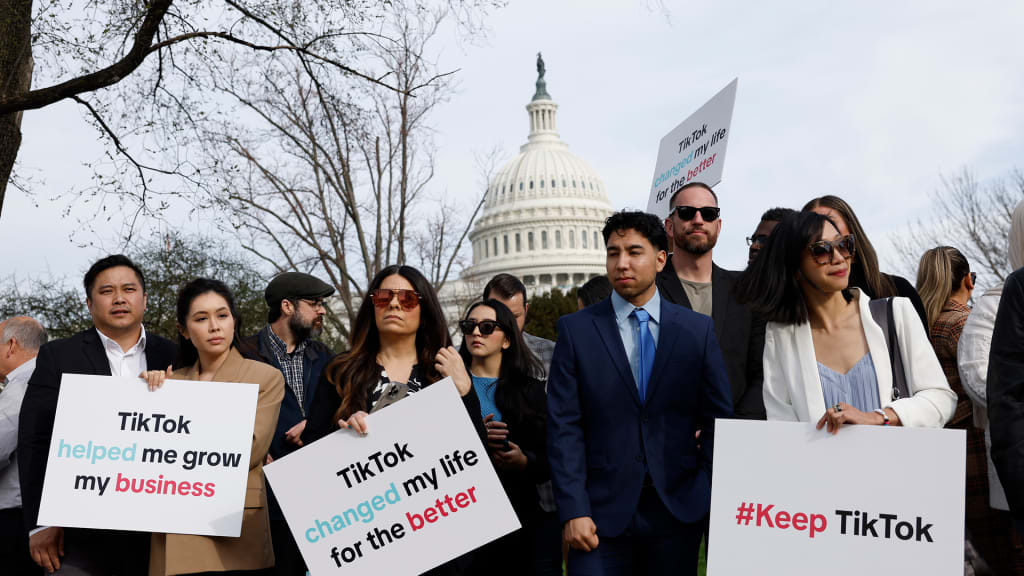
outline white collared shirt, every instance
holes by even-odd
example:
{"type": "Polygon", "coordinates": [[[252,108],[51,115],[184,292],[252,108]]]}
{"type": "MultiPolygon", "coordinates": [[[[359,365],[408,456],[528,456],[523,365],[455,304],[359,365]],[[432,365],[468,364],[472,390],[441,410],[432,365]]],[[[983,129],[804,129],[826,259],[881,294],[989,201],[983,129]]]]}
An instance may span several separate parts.
{"type": "Polygon", "coordinates": [[[17,459],[17,439],[20,409],[27,387],[27,383],[35,368],[36,360],[35,356],[16,368],[7,376],[7,385],[0,395],[0,511],[22,506],[19,479],[19,469],[17,459]]]}
{"type": "Polygon", "coordinates": [[[141,372],[147,370],[147,363],[145,353],[145,349],[147,336],[144,326],[140,326],[140,337],[137,343],[125,352],[118,343],[104,334],[99,329],[95,329],[99,335],[107,357],[112,376],[138,377],[141,372]]]}

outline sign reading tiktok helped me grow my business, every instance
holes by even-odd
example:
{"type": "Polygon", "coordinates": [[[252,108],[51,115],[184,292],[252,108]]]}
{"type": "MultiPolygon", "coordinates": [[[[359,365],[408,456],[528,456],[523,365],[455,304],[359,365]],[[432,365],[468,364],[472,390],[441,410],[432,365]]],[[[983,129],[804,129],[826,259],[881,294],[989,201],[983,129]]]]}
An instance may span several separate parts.
{"type": "Polygon", "coordinates": [[[243,515],[258,389],[256,384],[168,380],[161,389],[151,392],[140,378],[63,374],[39,513],[40,525],[129,530],[238,537],[243,515]]]}
{"type": "Polygon", "coordinates": [[[712,188],[721,181],[738,81],[736,78],[709,101],[661,139],[656,167],[651,186],[647,212],[666,218],[669,213],[669,202],[673,193],[688,182],[700,182],[712,188]]]}
{"type": "Polygon", "coordinates": [[[451,379],[444,379],[368,417],[369,432],[364,438],[349,430],[338,431],[265,467],[266,474],[312,575],[351,574],[418,574],[517,529],[519,522],[451,379]]]}
{"type": "Polygon", "coordinates": [[[720,420],[716,422],[710,522],[708,576],[747,576],[753,574],[784,574],[788,576],[856,576],[883,572],[903,575],[958,576],[964,574],[965,434],[960,430],[844,425],[835,436],[808,423],[720,420]]]}

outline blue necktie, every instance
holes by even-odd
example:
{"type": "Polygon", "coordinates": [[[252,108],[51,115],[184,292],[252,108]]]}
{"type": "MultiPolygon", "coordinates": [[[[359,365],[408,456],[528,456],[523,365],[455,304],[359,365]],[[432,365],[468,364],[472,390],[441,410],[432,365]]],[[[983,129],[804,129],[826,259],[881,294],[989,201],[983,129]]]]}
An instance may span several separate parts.
{"type": "Polygon", "coordinates": [[[637,349],[639,372],[638,390],[642,403],[646,401],[646,395],[654,363],[655,351],[654,339],[649,327],[650,314],[642,308],[637,308],[630,314],[637,319],[639,327],[639,339],[637,349]]]}

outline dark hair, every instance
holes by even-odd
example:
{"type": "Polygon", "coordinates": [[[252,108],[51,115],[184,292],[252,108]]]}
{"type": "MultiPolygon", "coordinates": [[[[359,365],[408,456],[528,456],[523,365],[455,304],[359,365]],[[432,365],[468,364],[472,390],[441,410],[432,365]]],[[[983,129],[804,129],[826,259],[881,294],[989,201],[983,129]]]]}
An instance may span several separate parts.
{"type": "Polygon", "coordinates": [[[716,206],[718,205],[718,199],[717,195],[710,186],[702,182],[696,181],[692,181],[678,188],[670,197],[669,206],[673,206],[676,197],[683,191],[690,188],[698,187],[706,189],[714,198],[716,206]]]}
{"type": "Polygon", "coordinates": [[[610,282],[606,275],[599,275],[589,280],[583,285],[577,289],[577,296],[583,304],[584,308],[602,301],[610,296],[612,291],[612,287],[610,282]]]}
{"type": "Polygon", "coordinates": [[[516,276],[505,273],[500,273],[491,278],[484,288],[482,298],[485,300],[491,298],[499,298],[505,300],[511,299],[517,294],[522,294],[524,306],[527,301],[527,293],[525,285],[516,276]]]}
{"type": "Polygon", "coordinates": [[[838,213],[856,239],[857,252],[850,265],[850,280],[852,285],[863,278],[864,287],[872,298],[884,298],[899,295],[893,281],[886,275],[881,273],[876,252],[850,205],[839,197],[831,195],[826,195],[809,201],[801,210],[808,211],[818,207],[829,208],[838,213]]]}
{"type": "Polygon", "coordinates": [[[409,281],[420,296],[420,321],[416,334],[417,362],[428,384],[442,379],[434,366],[434,359],[438,351],[451,343],[445,319],[435,290],[426,278],[415,268],[403,265],[391,265],[381,270],[370,282],[350,332],[350,349],[334,357],[325,369],[326,377],[341,398],[341,403],[335,415],[335,420],[346,419],[354,413],[361,410],[368,411],[367,400],[369,388],[377,383],[380,371],[377,362],[377,356],[380,349],[380,335],[376,325],[373,300],[368,296],[371,291],[379,288],[385,279],[396,274],[409,281]]]}
{"type": "Polygon", "coordinates": [[[606,246],[612,232],[624,232],[628,230],[635,230],[649,241],[656,250],[668,251],[668,239],[662,221],[654,215],[640,211],[630,211],[624,210],[614,213],[606,219],[602,232],[606,246]]]}
{"type": "MultiPolygon", "coordinates": [[[[494,310],[497,323],[510,342],[510,346],[501,352],[501,363],[498,380],[492,385],[497,387],[495,393],[495,404],[502,413],[514,413],[526,416],[536,415],[533,407],[529,406],[525,390],[530,375],[543,371],[539,362],[527,346],[513,314],[503,303],[495,299],[487,299],[472,305],[467,311],[465,317],[469,318],[470,313],[479,306],[487,306],[494,310]]],[[[468,336],[463,338],[459,351],[468,370],[471,365],[472,358],[467,345],[468,336]]]]}
{"type": "Polygon", "coordinates": [[[146,292],[145,278],[140,268],[130,259],[126,256],[121,254],[115,254],[103,258],[97,261],[89,268],[84,277],[83,282],[87,298],[91,298],[91,291],[99,274],[111,268],[122,266],[128,267],[134,271],[139,281],[143,293],[146,292]]]}
{"type": "MultiPolygon", "coordinates": [[[[807,321],[808,316],[801,288],[797,278],[803,257],[808,245],[821,239],[823,226],[827,223],[835,225],[831,218],[812,212],[801,212],[785,216],[773,230],[760,254],[742,274],[734,289],[736,298],[742,303],[749,304],[751,310],[765,320],[786,324],[800,324],[807,321]]],[[[853,299],[848,287],[842,292],[847,301],[853,299]]]]}
{"type": "Polygon", "coordinates": [[[774,207],[764,212],[760,219],[760,222],[764,222],[768,221],[775,222],[779,222],[786,216],[796,213],[796,210],[782,207],[774,207]]]}
{"type": "Polygon", "coordinates": [[[286,300],[290,301],[294,307],[298,307],[297,298],[284,298],[279,302],[277,303],[276,307],[269,307],[267,316],[268,324],[272,324],[278,320],[283,314],[281,308],[281,304],[286,300]]]}
{"type": "Polygon", "coordinates": [[[198,352],[194,344],[180,333],[180,329],[186,326],[190,308],[193,301],[201,295],[212,292],[221,296],[225,299],[234,321],[234,327],[231,346],[237,348],[242,339],[242,318],[237,310],[232,292],[226,284],[218,280],[203,278],[198,278],[186,284],[179,291],[176,308],[179,329],[178,342],[178,354],[173,364],[175,369],[194,365],[199,360],[198,352]]]}

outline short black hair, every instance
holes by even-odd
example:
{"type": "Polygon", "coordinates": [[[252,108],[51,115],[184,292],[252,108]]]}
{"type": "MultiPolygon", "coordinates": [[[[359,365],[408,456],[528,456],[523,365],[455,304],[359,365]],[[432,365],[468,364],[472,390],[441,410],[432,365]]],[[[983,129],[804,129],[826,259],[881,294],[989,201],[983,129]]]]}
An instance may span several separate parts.
{"type": "Polygon", "coordinates": [[[696,181],[692,181],[680,187],[670,196],[669,207],[673,206],[675,198],[683,191],[690,188],[698,187],[706,189],[713,197],[717,206],[719,202],[717,195],[710,186],[702,182],[696,181]]]}
{"type": "MultiPolygon", "coordinates": [[[[808,245],[821,239],[823,227],[826,223],[836,224],[829,217],[813,212],[794,212],[781,220],[774,229],[759,255],[743,273],[734,288],[734,294],[740,303],[748,304],[751,310],[764,320],[786,324],[801,324],[808,321],[808,314],[803,298],[803,293],[797,278],[803,257],[808,245]]],[[[853,298],[849,288],[843,290],[844,297],[848,302],[853,298]]]]}
{"type": "Polygon", "coordinates": [[[577,296],[585,308],[602,301],[610,296],[613,290],[610,281],[606,275],[600,275],[590,279],[587,282],[577,289],[577,296]]]}
{"type": "Polygon", "coordinates": [[[83,282],[87,298],[91,298],[91,291],[99,274],[108,269],[121,266],[128,267],[134,271],[139,281],[143,293],[146,292],[145,278],[141,270],[133,261],[123,254],[114,254],[101,259],[97,261],[89,268],[84,277],[83,282]]]}
{"type": "Polygon", "coordinates": [[[606,219],[602,232],[606,246],[612,232],[623,232],[627,230],[635,230],[648,240],[657,250],[668,251],[668,239],[662,221],[655,215],[640,211],[631,211],[623,210],[614,213],[606,219]]]}
{"type": "Polygon", "coordinates": [[[298,298],[283,298],[280,303],[279,301],[275,307],[269,307],[267,316],[268,320],[268,324],[272,324],[283,316],[281,305],[286,300],[292,303],[293,307],[298,307],[298,298]]]}
{"type": "Polygon", "coordinates": [[[491,278],[484,288],[482,298],[486,300],[493,298],[504,300],[509,300],[518,294],[522,294],[524,306],[527,302],[527,291],[525,286],[521,280],[513,275],[505,273],[500,273],[491,278]]]}
{"type": "Polygon", "coordinates": [[[782,207],[774,207],[764,212],[760,219],[760,222],[764,222],[768,221],[775,222],[780,222],[785,217],[796,212],[796,210],[782,207]]]}

